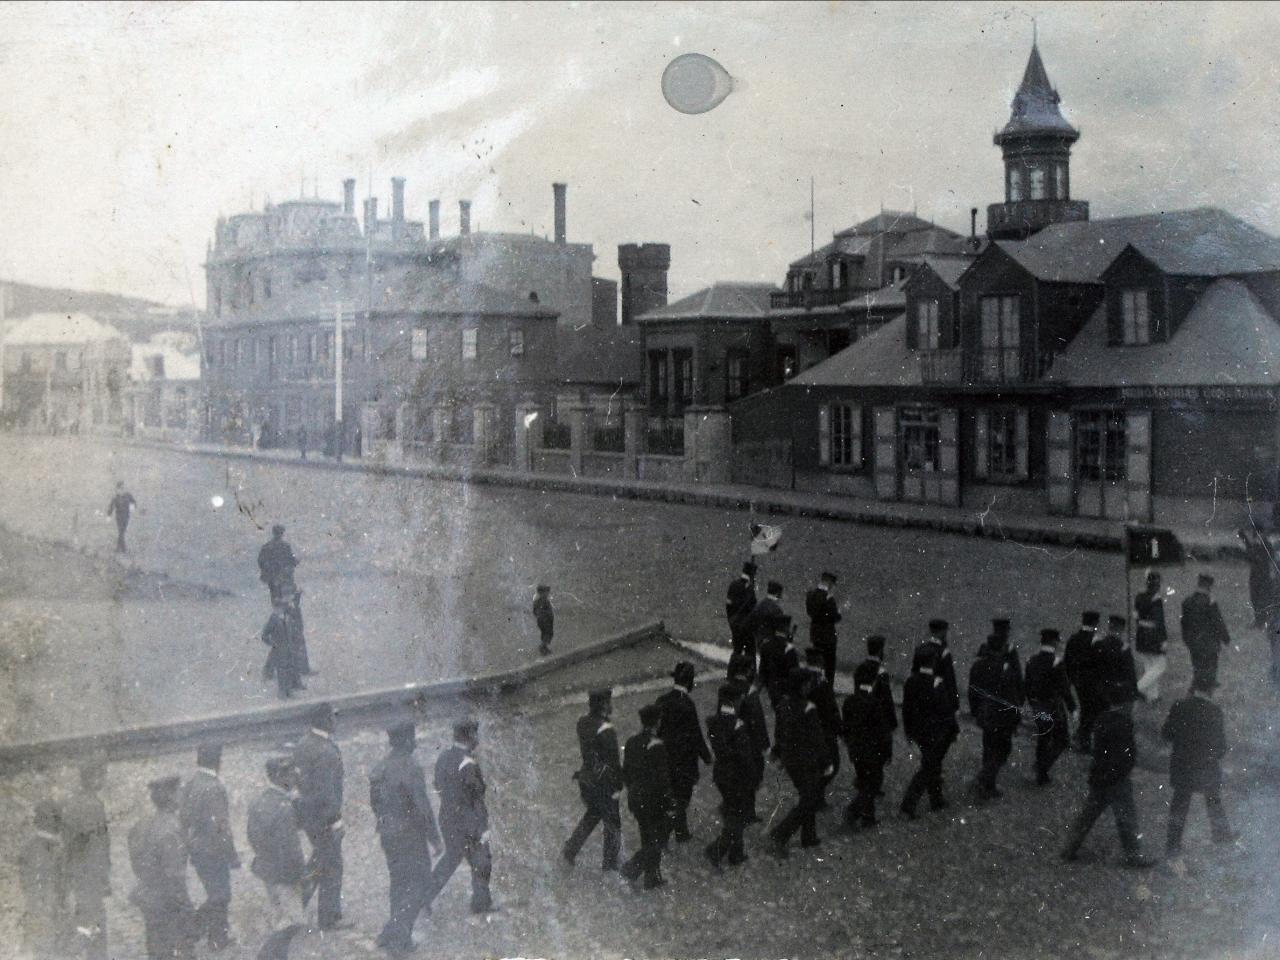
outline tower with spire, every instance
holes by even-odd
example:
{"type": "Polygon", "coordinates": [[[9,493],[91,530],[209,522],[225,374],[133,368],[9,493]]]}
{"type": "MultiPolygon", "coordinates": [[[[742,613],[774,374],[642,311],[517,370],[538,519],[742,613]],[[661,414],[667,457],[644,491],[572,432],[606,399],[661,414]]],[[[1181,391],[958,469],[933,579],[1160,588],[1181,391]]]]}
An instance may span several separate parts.
{"type": "Polygon", "coordinates": [[[994,239],[1023,239],[1051,224],[1089,220],[1088,202],[1071,200],[1069,163],[1071,147],[1080,138],[1080,132],[1066,121],[1059,109],[1060,97],[1049,81],[1035,38],[1020,86],[1013,100],[1010,119],[994,137],[994,143],[1003,150],[1005,202],[988,206],[988,233],[994,239]]]}

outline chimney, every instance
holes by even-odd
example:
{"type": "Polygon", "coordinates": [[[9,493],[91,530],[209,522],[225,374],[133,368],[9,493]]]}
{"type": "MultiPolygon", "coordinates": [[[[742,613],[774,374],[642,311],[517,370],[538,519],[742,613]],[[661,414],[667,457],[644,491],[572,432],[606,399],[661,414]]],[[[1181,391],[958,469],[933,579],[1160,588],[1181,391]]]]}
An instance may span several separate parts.
{"type": "Polygon", "coordinates": [[[556,244],[562,245],[566,243],[567,233],[566,210],[566,195],[567,185],[563,183],[553,183],[554,207],[554,235],[556,244]]]}
{"type": "Polygon", "coordinates": [[[364,226],[366,234],[371,234],[376,227],[377,221],[377,197],[369,197],[364,202],[364,226]]]}
{"type": "Polygon", "coordinates": [[[397,223],[404,222],[404,194],[405,178],[401,177],[393,177],[391,180],[393,193],[392,202],[392,220],[397,223]]]}
{"type": "Polygon", "coordinates": [[[470,214],[471,208],[471,200],[459,200],[459,206],[460,224],[459,233],[462,237],[470,234],[471,230],[470,214]]]}
{"type": "Polygon", "coordinates": [[[976,240],[976,221],[978,213],[978,208],[971,208],[971,234],[970,238],[972,242],[976,240]]]}
{"type": "Polygon", "coordinates": [[[439,238],[440,234],[440,201],[437,199],[432,199],[429,203],[429,238],[434,240],[439,238]]]}
{"type": "Polygon", "coordinates": [[[353,177],[343,180],[343,214],[349,216],[354,215],[354,205],[356,181],[353,177]]]}

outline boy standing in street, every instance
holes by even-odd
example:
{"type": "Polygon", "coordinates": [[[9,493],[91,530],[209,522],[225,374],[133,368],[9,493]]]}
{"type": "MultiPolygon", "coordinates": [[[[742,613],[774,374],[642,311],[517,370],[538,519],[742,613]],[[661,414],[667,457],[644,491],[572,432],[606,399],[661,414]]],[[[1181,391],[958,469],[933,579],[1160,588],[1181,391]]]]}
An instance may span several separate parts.
{"type": "Polygon", "coordinates": [[[550,587],[545,585],[538,585],[533,603],[533,614],[539,630],[540,636],[539,654],[546,655],[551,652],[551,645],[554,634],[554,612],[550,597],[550,587]]]}

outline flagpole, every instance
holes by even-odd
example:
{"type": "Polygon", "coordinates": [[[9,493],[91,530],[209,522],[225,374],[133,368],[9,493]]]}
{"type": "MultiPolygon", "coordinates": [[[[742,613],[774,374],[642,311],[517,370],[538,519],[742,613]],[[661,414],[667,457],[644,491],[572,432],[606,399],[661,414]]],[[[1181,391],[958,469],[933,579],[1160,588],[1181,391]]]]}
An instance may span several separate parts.
{"type": "Polygon", "coordinates": [[[811,190],[810,225],[811,223],[811,258],[816,251],[815,203],[815,193],[814,178],[811,174],[810,182],[811,190]]]}

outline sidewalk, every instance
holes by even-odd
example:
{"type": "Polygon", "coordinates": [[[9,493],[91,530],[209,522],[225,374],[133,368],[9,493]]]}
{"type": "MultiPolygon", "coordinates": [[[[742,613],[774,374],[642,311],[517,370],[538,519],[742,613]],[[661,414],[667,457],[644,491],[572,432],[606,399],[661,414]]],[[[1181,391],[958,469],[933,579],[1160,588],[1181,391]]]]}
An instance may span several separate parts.
{"type": "MultiPolygon", "coordinates": [[[[916,528],[995,539],[1112,551],[1123,549],[1123,526],[1115,520],[977,511],[933,505],[881,501],[735,484],[718,485],[627,480],[524,472],[501,467],[469,468],[422,464],[396,464],[368,459],[347,459],[341,462],[314,455],[304,462],[296,452],[203,444],[175,444],[134,439],[92,437],[101,441],[215,457],[282,463],[318,470],[357,471],[431,479],[664,502],[891,527],[916,528]]],[[[1243,552],[1233,531],[1189,526],[1173,528],[1188,553],[1199,559],[1243,559],[1243,552]]]]}

